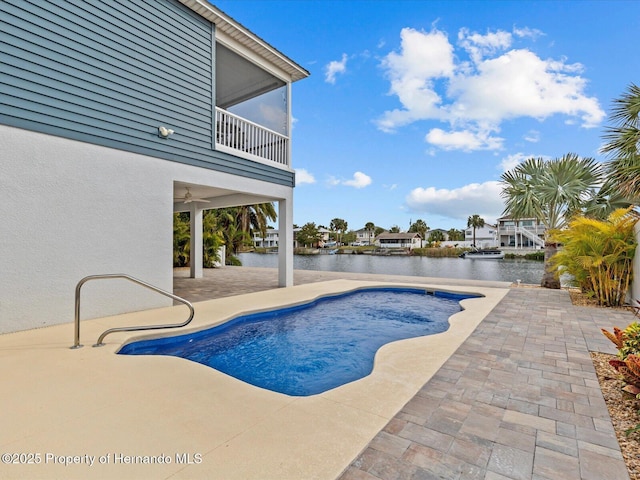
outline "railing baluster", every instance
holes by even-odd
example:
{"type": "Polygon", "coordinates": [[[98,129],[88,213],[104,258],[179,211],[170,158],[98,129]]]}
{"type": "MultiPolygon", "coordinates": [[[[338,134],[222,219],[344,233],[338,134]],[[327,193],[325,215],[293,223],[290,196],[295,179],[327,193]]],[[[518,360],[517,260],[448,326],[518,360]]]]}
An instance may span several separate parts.
{"type": "Polygon", "coordinates": [[[262,158],[280,165],[289,165],[288,152],[288,137],[277,132],[273,131],[221,109],[216,107],[215,119],[216,123],[216,144],[262,158]]]}

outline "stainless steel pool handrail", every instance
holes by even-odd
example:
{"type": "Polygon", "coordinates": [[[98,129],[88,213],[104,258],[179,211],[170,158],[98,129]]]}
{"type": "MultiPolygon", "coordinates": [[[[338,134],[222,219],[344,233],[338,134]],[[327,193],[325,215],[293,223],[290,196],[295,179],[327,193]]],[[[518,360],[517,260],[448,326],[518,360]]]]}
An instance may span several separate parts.
{"type": "Polygon", "coordinates": [[[188,325],[194,317],[194,309],[192,304],[188,301],[182,298],[136,278],[126,274],[103,274],[99,275],[92,275],[85,277],[78,282],[75,291],[75,321],[74,344],[70,349],[76,349],[82,347],[80,343],[80,297],[81,287],[87,282],[91,280],[102,279],[111,279],[118,278],[125,279],[185,304],[190,309],[190,314],[187,320],[179,324],[151,325],[147,326],[119,327],[109,329],[102,333],[94,346],[95,347],[104,345],[103,341],[106,336],[111,333],[125,331],[138,331],[155,329],[178,328],[188,325]]]}

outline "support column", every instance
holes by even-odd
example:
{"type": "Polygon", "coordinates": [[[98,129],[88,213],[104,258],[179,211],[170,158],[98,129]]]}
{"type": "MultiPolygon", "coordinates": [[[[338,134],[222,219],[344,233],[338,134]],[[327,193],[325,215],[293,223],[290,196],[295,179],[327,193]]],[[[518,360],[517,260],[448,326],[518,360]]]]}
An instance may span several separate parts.
{"type": "Polygon", "coordinates": [[[293,286],[293,198],[287,199],[279,199],[278,204],[279,238],[278,239],[278,285],[281,287],[288,287],[293,286]]]}
{"type": "Polygon", "coordinates": [[[190,204],[190,278],[203,278],[203,210],[199,208],[196,202],[190,204]]]}

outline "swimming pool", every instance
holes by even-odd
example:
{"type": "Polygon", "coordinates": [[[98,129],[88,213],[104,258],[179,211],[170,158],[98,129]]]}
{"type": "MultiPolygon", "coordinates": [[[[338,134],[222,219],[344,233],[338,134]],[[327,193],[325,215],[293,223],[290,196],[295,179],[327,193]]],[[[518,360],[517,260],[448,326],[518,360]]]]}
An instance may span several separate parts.
{"type": "Polygon", "coordinates": [[[136,355],[172,355],[188,359],[211,367],[255,386],[294,396],[314,395],[367,376],[372,372],[375,354],[382,345],[397,340],[438,333],[448,330],[448,317],[462,310],[458,301],[478,295],[441,292],[426,293],[424,289],[402,288],[369,288],[343,294],[324,297],[302,305],[242,316],[220,325],[191,334],[134,342],[126,345],[117,353],[136,355]]]}

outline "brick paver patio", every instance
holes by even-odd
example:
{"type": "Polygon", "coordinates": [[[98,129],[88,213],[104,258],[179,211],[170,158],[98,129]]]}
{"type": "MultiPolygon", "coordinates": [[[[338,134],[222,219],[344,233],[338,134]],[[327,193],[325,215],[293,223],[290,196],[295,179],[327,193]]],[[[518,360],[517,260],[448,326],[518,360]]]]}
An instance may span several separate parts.
{"type": "MultiPolygon", "coordinates": [[[[573,306],[567,292],[524,287],[512,289],[456,352],[370,443],[343,473],[340,480],[383,479],[546,479],[623,480],[629,478],[588,351],[615,353],[614,346],[600,333],[600,328],[624,327],[635,318],[627,311],[573,306]]],[[[186,272],[178,272],[174,284],[175,293],[194,301],[276,287],[276,273],[267,269],[242,269],[213,270],[198,280],[182,278],[186,272]]],[[[423,282],[425,278],[379,276],[325,272],[295,271],[296,284],[340,278],[376,279],[423,282]]]]}
{"type": "Polygon", "coordinates": [[[600,331],[600,327],[625,326],[635,319],[630,312],[573,306],[567,292],[528,288],[513,288],[437,373],[375,438],[342,476],[341,480],[364,479],[563,479],[623,480],[629,479],[588,350],[614,353],[614,349],[600,331]]]}

